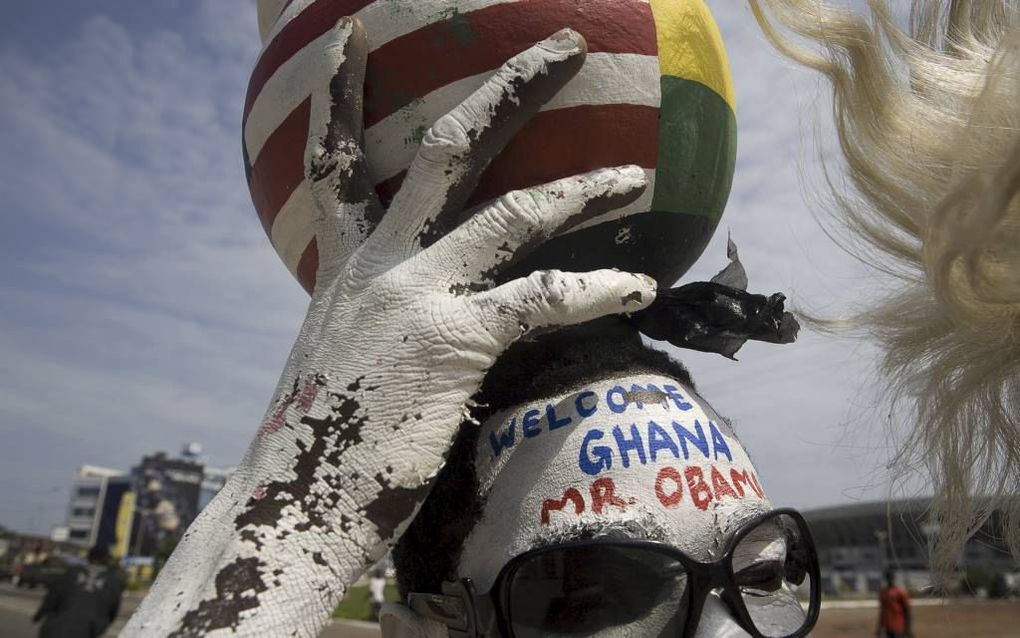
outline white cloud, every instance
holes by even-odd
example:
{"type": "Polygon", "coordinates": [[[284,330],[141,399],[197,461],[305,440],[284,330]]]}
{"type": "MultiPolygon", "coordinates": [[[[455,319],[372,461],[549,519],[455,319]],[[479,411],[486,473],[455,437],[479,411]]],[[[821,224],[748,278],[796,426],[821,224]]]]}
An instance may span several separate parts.
{"type": "MultiPolygon", "coordinates": [[[[114,16],[95,16],[83,22],[73,37],[44,52],[7,46],[0,50],[0,101],[19,105],[0,114],[0,131],[5,147],[0,188],[7,224],[0,289],[0,421],[10,443],[0,454],[0,480],[14,479],[19,471],[36,471],[43,481],[63,483],[78,463],[99,462],[127,468],[148,451],[176,448],[186,440],[203,440],[213,460],[226,464],[238,459],[264,410],[304,310],[306,297],[279,263],[263,233],[248,198],[241,161],[239,123],[247,76],[259,49],[254,9],[248,0],[209,0],[186,5],[180,24],[128,28],[114,16]],[[44,453],[42,441],[79,449],[79,454],[44,453]],[[38,453],[37,468],[25,468],[18,458],[26,453],[38,453]]],[[[62,517],[64,503],[55,498],[43,516],[32,515],[41,532],[62,517]]],[[[28,520],[5,519],[5,524],[27,526],[28,520]]]]}

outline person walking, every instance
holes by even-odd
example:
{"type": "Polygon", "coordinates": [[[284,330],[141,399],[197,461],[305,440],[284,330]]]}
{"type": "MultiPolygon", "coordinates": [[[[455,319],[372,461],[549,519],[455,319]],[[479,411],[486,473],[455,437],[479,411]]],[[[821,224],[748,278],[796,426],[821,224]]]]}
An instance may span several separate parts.
{"type": "Polygon", "coordinates": [[[905,588],[900,587],[895,584],[895,573],[892,569],[885,573],[886,586],[879,592],[880,612],[875,635],[890,638],[908,638],[912,636],[911,629],[910,598],[905,588]]]}
{"type": "Polygon", "coordinates": [[[58,581],[50,587],[40,607],[33,618],[34,622],[42,621],[39,631],[39,638],[94,638],[100,636],[117,616],[124,588],[124,581],[116,567],[109,565],[110,557],[109,550],[104,546],[95,546],[89,552],[87,565],[72,568],[58,581]]]}
{"type": "Polygon", "coordinates": [[[370,579],[369,586],[371,597],[371,620],[374,622],[379,622],[380,612],[385,601],[385,593],[386,581],[384,571],[380,569],[374,570],[370,579]]]}

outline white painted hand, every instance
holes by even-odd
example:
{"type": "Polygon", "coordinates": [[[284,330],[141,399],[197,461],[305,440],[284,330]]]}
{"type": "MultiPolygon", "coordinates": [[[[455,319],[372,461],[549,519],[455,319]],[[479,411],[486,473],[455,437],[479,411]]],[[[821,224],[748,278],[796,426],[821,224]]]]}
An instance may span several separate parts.
{"type": "Polygon", "coordinates": [[[320,265],[309,311],[265,421],[235,477],[191,527],[125,634],[200,635],[216,632],[249,635],[316,635],[349,585],[394,542],[423,499],[488,368],[510,344],[533,328],[567,325],[646,307],[656,295],[653,279],[610,270],[587,273],[540,272],[494,287],[497,273],[560,229],[635,200],[644,188],[644,172],[636,167],[603,170],[507,195],[475,212],[462,211],[481,171],[516,131],[581,68],[586,52],[582,38],[564,31],[510,60],[488,83],[430,129],[399,193],[384,216],[372,190],[360,145],[361,100],[366,41],[358,22],[343,19],[334,30],[335,43],[324,51],[323,92],[314,96],[306,170],[319,210],[315,225],[320,265]]]}

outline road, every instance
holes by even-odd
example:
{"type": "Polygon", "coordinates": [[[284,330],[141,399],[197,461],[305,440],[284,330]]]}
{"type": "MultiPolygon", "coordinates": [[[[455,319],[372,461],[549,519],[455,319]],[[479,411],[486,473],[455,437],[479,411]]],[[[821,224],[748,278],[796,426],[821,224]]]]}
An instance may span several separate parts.
{"type": "MultiPolygon", "coordinates": [[[[38,607],[45,592],[41,587],[34,590],[18,589],[8,583],[0,583],[0,634],[5,638],[33,638],[37,635],[38,625],[31,623],[31,618],[38,607]]],[[[335,621],[321,634],[321,638],[379,638],[380,634],[376,624],[342,621],[335,621]]],[[[141,601],[142,594],[127,592],[124,598],[121,609],[121,613],[112,627],[106,632],[105,636],[115,636],[141,601]]]]}
{"type": "MultiPolygon", "coordinates": [[[[1020,602],[994,602],[950,601],[944,604],[934,601],[915,601],[915,613],[916,635],[926,638],[949,638],[979,636],[983,638],[1010,638],[1019,635],[1015,630],[1020,624],[1020,602]]],[[[855,603],[842,602],[825,605],[820,622],[812,633],[813,638],[867,637],[872,635],[877,609],[873,601],[859,601],[855,603]]],[[[43,594],[42,590],[20,590],[3,582],[0,586],[0,634],[6,638],[34,638],[38,627],[29,620],[38,606],[43,594]]],[[[320,638],[381,638],[376,624],[336,620],[323,632],[320,638]]],[[[127,593],[123,602],[121,615],[106,636],[114,636],[140,602],[141,594],[127,593]]]]}
{"type": "MultiPolygon", "coordinates": [[[[982,601],[963,599],[945,601],[917,600],[913,602],[913,635],[922,638],[1016,638],[1020,633],[1017,629],[1020,624],[1020,601],[982,601]]],[[[811,638],[867,638],[873,635],[877,617],[877,605],[872,601],[857,601],[861,604],[851,604],[846,600],[836,604],[824,605],[819,623],[811,634],[811,638]]]]}
{"type": "MultiPolygon", "coordinates": [[[[17,588],[8,583],[0,583],[0,625],[3,629],[3,636],[13,638],[27,638],[36,636],[38,625],[31,623],[31,617],[39,606],[45,590],[41,587],[31,590],[17,588]]],[[[121,614],[106,635],[113,636],[121,629],[124,623],[140,602],[141,594],[129,592],[124,595],[121,608],[121,614]]]]}
{"type": "Polygon", "coordinates": [[[31,622],[31,618],[37,607],[42,594],[38,591],[19,590],[7,583],[2,583],[0,587],[0,627],[3,627],[4,634],[16,638],[35,636],[36,626],[31,622]]]}

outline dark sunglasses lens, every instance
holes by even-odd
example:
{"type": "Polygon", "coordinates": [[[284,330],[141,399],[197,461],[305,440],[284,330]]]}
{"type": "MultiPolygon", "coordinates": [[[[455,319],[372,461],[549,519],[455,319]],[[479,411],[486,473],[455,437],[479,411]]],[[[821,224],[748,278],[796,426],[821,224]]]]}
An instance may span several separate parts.
{"type": "Polygon", "coordinates": [[[520,565],[509,585],[509,618],[515,638],[528,638],[542,636],[678,636],[682,630],[686,593],[687,577],[683,565],[671,557],[649,549],[604,544],[573,547],[555,548],[530,558],[520,565]]]}
{"type": "Polygon", "coordinates": [[[816,558],[795,518],[782,514],[767,519],[759,524],[739,542],[734,551],[732,564],[733,576],[747,610],[757,630],[767,638],[783,638],[799,632],[809,620],[813,589],[819,585],[811,577],[816,558]]]}

